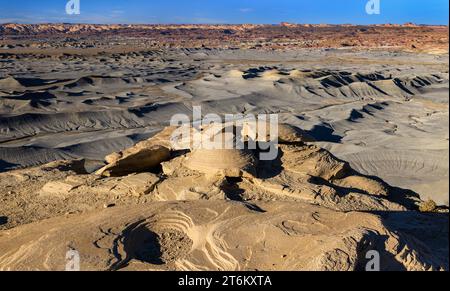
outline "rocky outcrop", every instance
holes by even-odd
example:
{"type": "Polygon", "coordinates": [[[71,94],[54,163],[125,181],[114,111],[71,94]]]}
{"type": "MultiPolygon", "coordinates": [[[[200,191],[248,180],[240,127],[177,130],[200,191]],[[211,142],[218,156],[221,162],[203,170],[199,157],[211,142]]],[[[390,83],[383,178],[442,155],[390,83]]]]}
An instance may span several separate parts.
{"type": "Polygon", "coordinates": [[[170,150],[163,146],[156,146],[146,147],[137,146],[130,150],[115,157],[108,156],[109,164],[97,171],[97,174],[105,176],[121,176],[132,173],[152,170],[160,165],[163,162],[170,158],[170,150]]]}
{"type": "MultiPolygon", "coordinates": [[[[364,270],[368,262],[365,255],[370,251],[375,251],[381,256],[381,270],[448,270],[448,227],[448,214],[422,214],[415,210],[421,201],[407,191],[393,188],[380,180],[359,174],[327,151],[304,141],[295,129],[281,130],[278,158],[270,161],[258,160],[258,150],[224,150],[196,148],[180,152],[172,147],[174,128],[167,128],[150,139],[122,152],[107,156],[108,165],[95,174],[88,174],[82,170],[82,161],[56,162],[45,166],[0,174],[0,191],[9,191],[0,207],[0,214],[8,219],[0,228],[9,230],[0,232],[0,270],[24,270],[28,269],[61,270],[65,265],[65,252],[72,248],[83,254],[82,270],[352,270],[364,270]],[[428,243],[438,250],[429,251],[428,243]]],[[[236,128],[235,133],[242,132],[242,128],[236,128]]],[[[207,133],[204,127],[200,135],[207,133]]]]}

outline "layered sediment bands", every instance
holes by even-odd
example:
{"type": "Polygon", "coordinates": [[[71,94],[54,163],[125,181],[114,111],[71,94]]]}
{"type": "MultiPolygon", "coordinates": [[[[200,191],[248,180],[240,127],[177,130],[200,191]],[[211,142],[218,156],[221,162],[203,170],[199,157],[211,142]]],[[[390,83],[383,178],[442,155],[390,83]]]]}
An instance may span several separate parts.
{"type": "Polygon", "coordinates": [[[253,173],[255,172],[256,161],[251,152],[243,150],[223,149],[214,150],[200,149],[194,151],[191,155],[186,158],[185,165],[192,170],[212,175],[219,174],[230,177],[238,177],[242,176],[244,172],[253,173]]]}
{"type": "Polygon", "coordinates": [[[126,111],[105,111],[103,112],[58,113],[54,114],[35,114],[31,113],[18,116],[9,117],[5,117],[0,120],[1,131],[3,139],[24,138],[22,137],[37,135],[38,133],[53,132],[55,133],[60,132],[98,130],[109,128],[111,129],[115,128],[120,129],[143,127],[143,122],[138,119],[135,115],[126,111]],[[17,134],[17,129],[21,130],[17,134]]]}
{"type": "MultiPolygon", "coordinates": [[[[420,56],[422,64],[416,68],[400,65],[399,69],[383,65],[368,69],[361,66],[337,70],[310,68],[305,64],[252,66],[246,65],[228,65],[217,63],[220,58],[234,57],[241,60],[252,57],[248,51],[205,51],[201,61],[191,61],[201,50],[170,51],[171,60],[149,59],[160,55],[137,54],[120,63],[123,72],[110,72],[111,64],[90,74],[57,77],[47,72],[34,77],[15,77],[5,76],[2,80],[0,103],[0,133],[2,170],[40,164],[67,157],[100,160],[109,152],[122,150],[147,138],[168,124],[173,115],[182,113],[191,117],[193,106],[201,105],[203,113],[239,114],[277,113],[288,126],[295,125],[305,130],[304,136],[316,141],[366,175],[376,175],[388,180],[394,185],[412,189],[427,198],[432,197],[440,203],[449,204],[444,194],[448,192],[447,173],[448,118],[448,72],[423,68],[428,61],[436,67],[443,62],[439,57],[420,56]],[[140,56],[149,63],[137,64],[133,74],[130,68],[140,56]],[[20,154],[28,149],[33,150],[37,155],[20,154]],[[431,190],[438,189],[439,195],[431,190]],[[97,148],[93,152],[89,147],[97,148]]],[[[295,56],[287,52],[273,54],[254,52],[261,62],[275,57],[295,63],[295,56]]],[[[406,54],[389,55],[392,61],[405,62],[412,58],[406,54]]],[[[385,53],[373,53],[366,56],[368,62],[375,62],[377,58],[386,57],[385,53]]],[[[79,66],[83,70],[88,69],[68,59],[62,66],[79,66]]],[[[337,59],[341,55],[351,57],[349,53],[334,52],[329,54],[337,59]]],[[[313,60],[321,54],[309,52],[307,56],[313,60]]],[[[42,71],[48,70],[44,61],[42,71]]]]}
{"type": "MultiPolygon", "coordinates": [[[[282,78],[281,72],[277,72],[280,79],[275,82],[262,76],[261,80],[241,81],[234,84],[234,94],[227,79],[220,78],[208,79],[207,84],[202,80],[177,86],[178,90],[187,92],[205,105],[213,110],[227,105],[227,103],[232,103],[232,113],[238,113],[240,108],[245,109],[239,111],[255,111],[258,105],[257,99],[269,99],[269,95],[282,97],[271,107],[269,102],[265,102],[266,106],[275,110],[286,110],[288,99],[299,106],[302,101],[307,106],[314,102],[311,98],[317,96],[343,99],[350,98],[355,100],[379,97],[400,97],[408,99],[420,93],[419,89],[436,84],[440,84],[447,81],[443,76],[434,75],[411,77],[372,81],[344,73],[332,74],[318,79],[310,78],[304,78],[297,80],[290,78],[282,78]],[[215,92],[214,96],[217,100],[201,100],[209,97],[211,92],[215,92]],[[272,92],[266,92],[268,86],[272,92]],[[256,82],[257,86],[249,86],[256,82]],[[208,94],[203,98],[201,94],[208,94]],[[283,100],[287,101],[285,106],[283,100]],[[299,96],[303,100],[298,100],[299,96]]],[[[170,103],[162,104],[155,103],[120,111],[116,110],[90,112],[86,106],[86,111],[58,113],[29,113],[4,117],[0,119],[0,131],[3,137],[19,138],[44,132],[96,130],[106,128],[116,128],[120,129],[142,127],[148,119],[154,119],[151,113],[159,111],[167,111],[166,122],[170,120],[170,114],[176,111],[183,112],[189,112],[189,106],[183,110],[183,104],[170,103]]],[[[20,96],[4,96],[3,100],[29,100],[35,102],[57,98],[53,95],[48,93],[28,93],[20,96]]],[[[94,99],[87,99],[91,102],[83,101],[85,105],[95,105],[94,99]]],[[[112,80],[113,85],[120,87],[120,83],[112,80]]],[[[118,102],[117,107],[128,107],[129,103],[122,106],[118,102]]],[[[80,98],[75,98],[75,102],[83,99],[81,95],[80,98]]],[[[109,90],[111,85],[105,85],[109,90]]]]}

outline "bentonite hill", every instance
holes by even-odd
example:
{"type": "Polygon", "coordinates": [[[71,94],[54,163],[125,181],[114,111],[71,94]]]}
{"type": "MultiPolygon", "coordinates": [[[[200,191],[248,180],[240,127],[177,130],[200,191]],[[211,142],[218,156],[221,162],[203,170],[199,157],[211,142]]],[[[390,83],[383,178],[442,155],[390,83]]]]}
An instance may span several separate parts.
{"type": "MultiPolygon", "coordinates": [[[[368,251],[379,252],[381,270],[448,270],[449,125],[448,106],[448,26],[395,25],[362,26],[342,25],[299,25],[284,23],[280,25],[88,25],[50,24],[30,25],[0,24],[0,270],[65,270],[67,251],[77,250],[83,270],[365,270],[368,251]],[[194,106],[199,106],[204,114],[278,115],[277,157],[272,160],[261,159],[261,148],[207,149],[196,147],[191,140],[173,134],[178,128],[170,125],[171,118],[178,113],[192,117],[194,106]]],[[[251,134],[256,125],[247,119],[242,122],[195,126],[189,135],[261,144],[274,142],[270,136],[251,134]]]]}

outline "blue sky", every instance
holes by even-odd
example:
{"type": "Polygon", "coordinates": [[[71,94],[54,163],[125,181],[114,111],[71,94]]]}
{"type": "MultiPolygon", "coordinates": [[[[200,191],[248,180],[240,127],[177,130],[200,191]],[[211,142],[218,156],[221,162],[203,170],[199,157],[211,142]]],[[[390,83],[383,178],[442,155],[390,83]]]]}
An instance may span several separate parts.
{"type": "Polygon", "coordinates": [[[261,23],[274,24],[284,21],[298,23],[328,23],[332,24],[341,23],[366,24],[387,23],[399,23],[412,22],[424,24],[448,24],[448,18],[449,0],[381,0],[381,13],[377,15],[368,15],[365,10],[365,6],[368,0],[81,0],[81,15],[66,15],[65,6],[68,0],[0,0],[0,23],[10,22],[25,23],[65,22],[84,23],[238,23],[261,23]]]}

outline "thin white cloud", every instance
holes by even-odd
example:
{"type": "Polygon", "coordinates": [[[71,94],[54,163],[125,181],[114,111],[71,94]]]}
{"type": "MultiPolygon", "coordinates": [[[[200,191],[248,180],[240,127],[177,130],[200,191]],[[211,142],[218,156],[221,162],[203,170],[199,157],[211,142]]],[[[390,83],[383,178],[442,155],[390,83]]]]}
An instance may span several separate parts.
{"type": "Polygon", "coordinates": [[[238,10],[242,13],[248,13],[253,11],[253,9],[251,8],[241,8],[238,10]]]}

